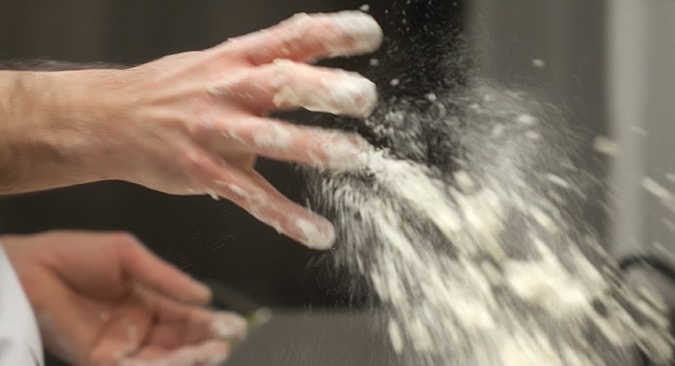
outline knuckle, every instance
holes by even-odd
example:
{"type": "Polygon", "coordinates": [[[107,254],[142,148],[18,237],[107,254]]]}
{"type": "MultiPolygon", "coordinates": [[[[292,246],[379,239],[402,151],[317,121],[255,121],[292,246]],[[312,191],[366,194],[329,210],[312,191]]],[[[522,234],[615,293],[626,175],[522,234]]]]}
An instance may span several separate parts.
{"type": "Polygon", "coordinates": [[[236,96],[241,93],[242,90],[247,81],[251,79],[251,75],[245,70],[239,70],[236,74],[220,75],[216,75],[212,77],[216,81],[208,86],[208,92],[212,95],[220,97],[229,97],[236,96]]]}
{"type": "Polygon", "coordinates": [[[300,63],[285,59],[277,59],[269,66],[268,73],[275,75],[282,75],[288,77],[307,71],[300,63]]]}
{"type": "Polygon", "coordinates": [[[191,137],[198,142],[204,142],[209,140],[216,128],[216,124],[214,116],[205,107],[202,111],[198,111],[192,116],[186,119],[184,122],[191,137]]]}
{"type": "Polygon", "coordinates": [[[183,155],[183,164],[186,171],[190,174],[194,174],[198,176],[202,176],[205,172],[209,171],[212,164],[211,159],[208,154],[198,149],[188,149],[183,155]]]}
{"type": "Polygon", "coordinates": [[[330,23],[321,17],[309,15],[310,14],[302,13],[294,16],[283,22],[278,31],[278,36],[281,41],[283,53],[292,53],[296,51],[304,45],[310,44],[314,46],[322,45],[318,37],[330,30],[330,23]]]}
{"type": "Polygon", "coordinates": [[[284,29],[290,34],[292,34],[294,39],[301,40],[310,35],[315,34],[314,32],[318,30],[322,30],[327,26],[327,22],[324,16],[311,15],[306,13],[300,13],[293,16],[284,22],[287,27],[284,29]]]}

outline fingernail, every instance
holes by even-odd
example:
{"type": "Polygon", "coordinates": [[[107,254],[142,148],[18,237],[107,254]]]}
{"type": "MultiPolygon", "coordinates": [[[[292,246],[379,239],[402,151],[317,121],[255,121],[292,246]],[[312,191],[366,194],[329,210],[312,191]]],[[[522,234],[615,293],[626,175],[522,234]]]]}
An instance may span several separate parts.
{"type": "Polygon", "coordinates": [[[367,166],[369,161],[369,157],[375,149],[359,136],[354,134],[336,133],[325,145],[325,153],[328,159],[327,164],[327,168],[342,170],[356,170],[361,169],[367,166]]]}
{"type": "Polygon", "coordinates": [[[235,314],[223,314],[217,315],[216,319],[212,322],[211,327],[214,336],[223,339],[232,339],[244,337],[247,329],[247,323],[245,319],[235,314]]]}
{"type": "Polygon", "coordinates": [[[334,24],[338,31],[343,33],[350,37],[351,43],[347,44],[336,44],[330,50],[332,56],[343,56],[360,54],[373,52],[379,48],[383,40],[383,31],[375,19],[369,15],[359,11],[345,11],[329,15],[330,21],[334,24]]]}
{"type": "MultiPolygon", "coordinates": [[[[278,91],[273,97],[273,104],[278,107],[301,107],[311,111],[346,115],[361,118],[366,118],[373,112],[376,107],[378,99],[377,88],[375,84],[358,73],[335,70],[318,80],[319,85],[295,85],[288,83],[280,86],[278,91]]],[[[276,60],[274,64],[280,75],[297,72],[295,63],[287,60],[276,60]]]]}
{"type": "Polygon", "coordinates": [[[335,240],[335,231],[333,226],[330,222],[323,218],[317,216],[311,220],[301,218],[297,218],[295,223],[299,231],[303,237],[302,243],[311,249],[322,250],[330,249],[333,245],[335,240]]]}
{"type": "Polygon", "coordinates": [[[330,105],[333,110],[328,112],[339,114],[343,114],[355,117],[364,118],[370,116],[375,109],[377,104],[377,89],[375,84],[371,81],[356,73],[350,73],[344,72],[339,80],[331,83],[327,88],[329,92],[326,96],[326,100],[321,104],[330,105]]]}

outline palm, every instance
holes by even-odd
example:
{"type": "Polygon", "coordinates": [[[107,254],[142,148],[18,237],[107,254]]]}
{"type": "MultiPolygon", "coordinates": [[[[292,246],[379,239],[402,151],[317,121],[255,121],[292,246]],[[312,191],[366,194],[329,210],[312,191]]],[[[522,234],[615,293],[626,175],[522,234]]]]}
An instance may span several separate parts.
{"type": "Polygon", "coordinates": [[[70,233],[53,233],[18,240],[22,245],[11,245],[15,240],[4,239],[11,255],[37,316],[46,347],[62,359],[78,365],[119,364],[123,365],[145,360],[163,360],[169,365],[209,364],[227,355],[228,343],[220,338],[231,338],[241,335],[245,325],[237,315],[208,311],[198,306],[208,300],[208,295],[200,294],[188,278],[142,250],[125,236],[113,235],[70,233]]]}

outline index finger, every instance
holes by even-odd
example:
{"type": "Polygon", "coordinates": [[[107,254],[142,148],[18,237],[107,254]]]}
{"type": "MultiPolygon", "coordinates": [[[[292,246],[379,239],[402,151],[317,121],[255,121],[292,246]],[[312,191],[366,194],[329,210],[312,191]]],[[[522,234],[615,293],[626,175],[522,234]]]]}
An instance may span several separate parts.
{"type": "Polygon", "coordinates": [[[345,11],[331,14],[298,14],[270,28],[233,39],[228,45],[235,48],[249,61],[255,65],[267,64],[277,59],[286,59],[303,62],[313,61],[319,58],[357,55],[373,52],[382,44],[383,34],[382,30],[378,24],[370,15],[357,11],[345,11]]]}

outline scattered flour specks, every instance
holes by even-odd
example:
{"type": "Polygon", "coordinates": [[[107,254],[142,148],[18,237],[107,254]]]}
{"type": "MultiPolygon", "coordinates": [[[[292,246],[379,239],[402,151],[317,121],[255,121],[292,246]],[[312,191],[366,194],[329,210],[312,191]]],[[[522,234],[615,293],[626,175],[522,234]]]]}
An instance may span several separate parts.
{"type": "MultiPolygon", "coordinates": [[[[586,196],[582,188],[593,183],[572,148],[574,138],[561,116],[524,94],[478,83],[460,94],[423,93],[421,99],[432,106],[423,111],[400,100],[392,100],[366,121],[366,127],[387,142],[387,147],[367,159],[367,167],[359,172],[312,172],[312,206],[328,213],[336,224],[338,243],[336,257],[341,265],[362,275],[389,319],[385,326],[393,349],[399,354],[403,365],[440,366],[608,366],[631,365],[639,359],[634,347],[644,350],[658,365],[666,365],[672,354],[673,340],[665,327],[666,317],[654,301],[619,284],[614,266],[593,232],[579,224],[578,208],[586,196]],[[429,159],[430,151],[445,158],[429,159]]],[[[670,203],[674,195],[649,178],[642,182],[645,191],[670,203]]],[[[605,155],[617,155],[618,145],[605,137],[598,137],[592,147],[605,155]]]]}
{"type": "Polygon", "coordinates": [[[609,156],[614,156],[618,155],[619,151],[619,146],[617,142],[606,137],[602,136],[599,136],[594,139],[593,145],[594,149],[599,153],[609,156]]]}

